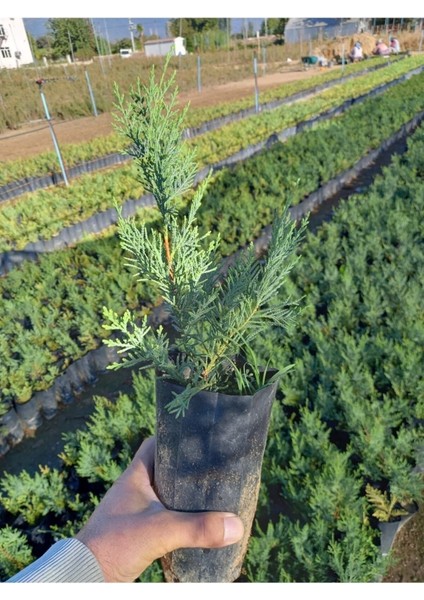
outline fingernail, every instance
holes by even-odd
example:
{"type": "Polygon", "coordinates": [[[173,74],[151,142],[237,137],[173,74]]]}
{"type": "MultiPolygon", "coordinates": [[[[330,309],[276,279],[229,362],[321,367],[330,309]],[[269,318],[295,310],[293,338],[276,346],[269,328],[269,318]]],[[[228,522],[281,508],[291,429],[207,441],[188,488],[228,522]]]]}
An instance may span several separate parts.
{"type": "Polygon", "coordinates": [[[224,542],[228,544],[234,543],[238,541],[242,538],[244,530],[242,522],[236,515],[231,517],[224,517],[224,542]]]}

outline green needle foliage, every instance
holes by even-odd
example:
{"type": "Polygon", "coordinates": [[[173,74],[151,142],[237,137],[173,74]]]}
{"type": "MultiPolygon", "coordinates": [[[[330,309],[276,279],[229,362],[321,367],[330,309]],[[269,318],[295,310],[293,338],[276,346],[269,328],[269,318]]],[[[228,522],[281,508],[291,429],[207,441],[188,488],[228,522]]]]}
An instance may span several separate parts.
{"type": "Polygon", "coordinates": [[[401,504],[396,496],[389,497],[388,493],[375,488],[368,483],[366,486],[366,497],[373,509],[373,516],[377,518],[381,522],[387,522],[395,520],[396,518],[408,515],[408,513],[405,509],[401,508],[401,504]]]}
{"type": "Polygon", "coordinates": [[[154,367],[159,375],[182,385],[184,389],[167,407],[178,416],[183,415],[192,397],[201,390],[223,391],[227,393],[251,394],[271,380],[261,375],[256,356],[250,348],[252,340],[274,326],[285,328],[292,323],[299,305],[287,298],[286,302],[276,301],[277,294],[299,257],[295,251],[307,225],[305,221],[298,228],[286,208],[275,216],[271,240],[266,260],[258,260],[252,244],[240,251],[225,273],[220,265],[219,238],[211,239],[210,232],[202,235],[195,220],[209,181],[208,177],[195,188],[196,163],[193,152],[187,149],[182,137],[185,112],[176,109],[177,91],[174,84],[175,74],[167,79],[166,72],[169,57],[158,83],[153,69],[148,84],[131,88],[129,102],[117,90],[120,130],[131,142],[128,152],[137,163],[140,182],[154,197],[161,216],[161,230],[155,230],[145,223],[137,224],[134,219],[125,219],[119,211],[118,229],[122,247],[128,254],[128,264],[136,270],[139,280],[154,285],[165,302],[174,333],[172,341],[163,328],[151,329],[146,316],[140,322],[137,315],[127,311],[121,316],[108,308],[104,308],[105,328],[117,333],[116,337],[106,340],[106,345],[118,347],[124,358],[110,368],[140,364],[143,368],[154,367]],[[183,195],[189,191],[192,197],[188,210],[184,209],[183,195]]]}

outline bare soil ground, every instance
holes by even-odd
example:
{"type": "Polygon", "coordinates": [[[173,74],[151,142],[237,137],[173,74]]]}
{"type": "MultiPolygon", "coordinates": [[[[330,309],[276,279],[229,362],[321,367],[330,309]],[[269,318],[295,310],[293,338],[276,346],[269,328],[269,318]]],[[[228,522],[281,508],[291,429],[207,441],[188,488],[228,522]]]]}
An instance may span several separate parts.
{"type": "MultiPolygon", "coordinates": [[[[396,539],[394,550],[395,560],[383,582],[424,582],[424,505],[419,510],[402,529],[396,539]]],[[[24,127],[19,131],[0,135],[1,156],[11,160],[33,156],[43,152],[53,150],[52,139],[46,122],[41,121],[24,127]]],[[[59,144],[79,143],[112,133],[112,114],[106,113],[95,117],[87,117],[69,121],[55,122],[54,127],[59,144]]],[[[224,85],[205,88],[200,92],[180,94],[180,101],[184,104],[189,101],[192,107],[199,108],[242,98],[254,93],[254,82],[253,78],[237,82],[230,82],[224,85]]],[[[295,65],[291,68],[278,73],[261,76],[258,80],[259,92],[273,88],[294,80],[305,79],[319,72],[319,68],[303,69],[301,65],[295,65]]],[[[19,467],[18,472],[26,464],[17,447],[6,456],[4,460],[0,460],[1,471],[19,467]]]]}
{"type": "Polygon", "coordinates": [[[424,583],[424,543],[423,539],[424,525],[424,504],[422,504],[419,510],[400,530],[397,535],[393,548],[392,557],[393,563],[383,580],[384,583],[424,583]]]}
{"type": "MultiPolygon", "coordinates": [[[[0,146],[1,150],[0,159],[14,160],[30,157],[46,151],[50,151],[54,149],[50,131],[46,121],[40,121],[36,123],[29,124],[20,130],[6,133],[0,135],[0,146]]],[[[104,113],[96,117],[87,117],[66,121],[54,121],[54,129],[59,145],[73,143],[79,143],[110,134],[113,130],[111,113],[104,113]]],[[[193,108],[199,108],[236,100],[252,95],[252,105],[255,88],[253,77],[239,82],[232,82],[222,85],[203,88],[201,92],[180,93],[180,101],[184,106],[188,101],[193,108]]],[[[319,68],[303,69],[302,65],[298,64],[283,71],[258,77],[259,99],[261,91],[269,90],[295,80],[306,79],[319,72],[319,68]]]]}

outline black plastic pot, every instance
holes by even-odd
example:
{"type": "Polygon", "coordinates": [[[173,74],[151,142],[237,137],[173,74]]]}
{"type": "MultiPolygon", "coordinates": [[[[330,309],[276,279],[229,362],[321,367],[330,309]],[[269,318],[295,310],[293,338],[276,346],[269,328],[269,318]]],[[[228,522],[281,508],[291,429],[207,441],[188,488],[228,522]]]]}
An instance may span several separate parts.
{"type": "Polygon", "coordinates": [[[76,362],[71,363],[67,369],[66,374],[69,382],[74,393],[78,394],[82,392],[84,388],[84,383],[82,379],[79,365],[77,360],[76,362]]]}
{"type": "Polygon", "coordinates": [[[5,414],[0,417],[0,438],[2,438],[0,442],[0,456],[7,452],[10,447],[15,445],[23,439],[24,433],[21,422],[14,408],[12,406],[5,414]]]}
{"type": "Polygon", "coordinates": [[[278,383],[274,383],[262,389],[252,396],[238,396],[209,392],[198,393],[191,400],[186,415],[178,419],[167,411],[166,406],[182,388],[177,384],[157,379],[156,384],[157,418],[156,429],[156,450],[154,486],[159,498],[167,508],[180,511],[224,511],[237,513],[244,523],[245,535],[239,543],[220,549],[181,549],[166,555],[162,560],[162,565],[167,582],[233,582],[239,577],[256,509],[261,477],[262,462],[267,436],[271,409],[278,383]]]}
{"type": "Polygon", "coordinates": [[[410,519],[415,513],[413,513],[400,517],[399,521],[379,522],[378,525],[379,529],[381,533],[380,544],[380,548],[382,556],[384,557],[388,555],[394,544],[396,537],[401,529],[410,519]]]}
{"type": "Polygon", "coordinates": [[[82,357],[75,363],[78,374],[79,374],[80,380],[84,385],[91,384],[95,381],[95,376],[93,373],[88,354],[86,354],[82,357]]]}
{"type": "Polygon", "coordinates": [[[50,389],[37,392],[33,395],[40,408],[44,417],[49,420],[55,416],[57,412],[58,408],[58,403],[56,397],[56,393],[55,386],[52,386],[50,389]]]}
{"type": "Polygon", "coordinates": [[[26,434],[34,432],[42,423],[42,416],[41,416],[39,403],[35,397],[34,397],[24,403],[15,403],[15,410],[21,422],[23,428],[26,434]]]}
{"type": "Polygon", "coordinates": [[[56,397],[59,403],[65,405],[71,404],[74,399],[74,395],[71,384],[66,372],[60,375],[55,381],[54,385],[56,397]]]}

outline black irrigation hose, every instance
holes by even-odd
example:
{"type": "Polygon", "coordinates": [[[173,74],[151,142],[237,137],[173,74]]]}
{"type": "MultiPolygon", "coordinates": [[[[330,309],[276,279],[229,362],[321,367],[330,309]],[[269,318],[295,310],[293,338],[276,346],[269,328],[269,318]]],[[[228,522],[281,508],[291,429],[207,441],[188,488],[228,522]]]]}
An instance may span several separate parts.
{"type": "Polygon", "coordinates": [[[35,393],[30,400],[22,404],[16,404],[10,407],[6,414],[0,417],[0,457],[6,454],[10,449],[18,444],[26,437],[31,437],[36,429],[42,425],[44,419],[50,420],[55,416],[60,406],[70,404],[74,398],[74,394],[82,391],[84,387],[94,382],[98,374],[106,369],[107,365],[117,360],[119,356],[114,349],[101,346],[95,350],[90,351],[86,355],[72,363],[55,381],[49,389],[35,393]]]}
{"type": "MultiPolygon", "coordinates": [[[[102,345],[71,364],[55,381],[52,387],[44,391],[36,392],[28,402],[11,406],[6,414],[0,417],[0,457],[8,452],[10,448],[16,445],[27,435],[31,436],[34,432],[43,423],[43,418],[50,419],[54,417],[59,407],[71,403],[75,393],[80,392],[88,384],[94,381],[99,373],[118,357],[116,348],[110,348],[102,345]]],[[[293,219],[299,220],[315,208],[336,194],[347,184],[354,179],[392,145],[408,134],[424,120],[424,111],[423,110],[386,140],[376,149],[367,154],[352,167],[337,176],[312,193],[299,204],[290,208],[290,213],[293,219]]],[[[255,239],[253,243],[257,252],[261,253],[266,250],[270,240],[272,225],[263,228],[259,237],[255,239]]],[[[150,319],[152,326],[156,326],[164,322],[164,315],[159,305],[151,314],[150,319]]],[[[222,267],[224,271],[236,256],[238,252],[224,259],[222,267]]],[[[127,207],[126,212],[129,213],[131,209],[127,207]]]]}
{"type": "MultiPolygon", "coordinates": [[[[6,184],[0,188],[0,203],[27,193],[33,192],[63,183],[64,181],[62,173],[54,172],[43,176],[35,178],[25,178],[6,184]]],[[[66,174],[68,179],[75,178],[85,174],[94,172],[120,164],[127,162],[129,160],[126,155],[119,153],[113,153],[74,166],[66,169],[66,174]]]]}
{"type": "MultiPolygon", "coordinates": [[[[47,240],[40,240],[27,244],[22,251],[7,251],[0,253],[0,276],[6,273],[25,260],[35,260],[38,254],[64,248],[79,241],[87,234],[96,234],[117,223],[117,215],[115,209],[110,208],[104,211],[95,214],[84,220],[64,228],[53,237],[47,240]]],[[[317,116],[285,129],[277,134],[273,134],[267,139],[243,149],[211,166],[204,167],[197,175],[195,180],[196,184],[205,178],[211,169],[215,172],[223,168],[239,163],[253,156],[277,143],[285,140],[320,122],[331,118],[348,110],[352,105],[360,103],[424,71],[424,65],[405,74],[393,81],[384,84],[358,97],[346,101],[337,107],[328,110],[317,116]]],[[[154,202],[152,195],[146,194],[137,199],[130,199],[123,204],[123,216],[132,216],[138,208],[153,206],[154,202]]]]}
{"type": "MultiPolygon", "coordinates": [[[[11,182],[0,187],[0,202],[12,199],[21,195],[63,183],[63,175],[58,171],[41,176],[24,178],[11,182]]],[[[314,86],[283,99],[271,101],[260,105],[260,112],[273,110],[283,105],[292,103],[339,84],[344,81],[361,76],[365,73],[384,68],[388,65],[385,63],[363,69],[359,72],[343,76],[332,81],[314,86]]],[[[66,169],[67,178],[71,179],[98,170],[127,162],[132,159],[121,153],[113,153],[74,166],[66,169]]],[[[183,134],[184,138],[188,139],[217,129],[225,125],[257,114],[255,106],[224,116],[213,119],[196,127],[186,129],[183,134]]]]}

